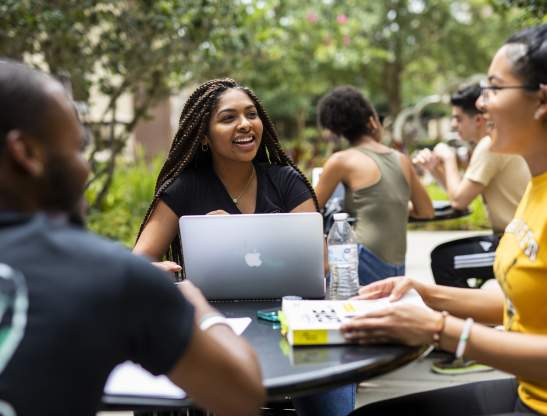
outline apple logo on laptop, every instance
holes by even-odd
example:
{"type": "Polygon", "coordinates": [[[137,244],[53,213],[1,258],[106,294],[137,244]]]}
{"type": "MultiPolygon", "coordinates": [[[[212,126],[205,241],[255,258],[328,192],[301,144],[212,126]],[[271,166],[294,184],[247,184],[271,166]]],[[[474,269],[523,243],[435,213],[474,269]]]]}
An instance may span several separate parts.
{"type": "Polygon", "coordinates": [[[262,261],[260,258],[261,254],[255,250],[255,251],[245,254],[245,260],[246,264],[250,267],[258,267],[262,265],[262,261]]]}

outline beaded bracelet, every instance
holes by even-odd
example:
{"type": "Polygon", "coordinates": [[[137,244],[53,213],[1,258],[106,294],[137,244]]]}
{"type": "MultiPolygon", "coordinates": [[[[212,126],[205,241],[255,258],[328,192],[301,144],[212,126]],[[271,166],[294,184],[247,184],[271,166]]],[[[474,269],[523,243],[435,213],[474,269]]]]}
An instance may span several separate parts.
{"type": "Polygon", "coordinates": [[[439,329],[433,334],[433,343],[432,343],[435,348],[439,348],[440,340],[441,335],[444,330],[445,326],[446,319],[449,315],[447,311],[442,311],[441,314],[441,321],[439,329]]]}

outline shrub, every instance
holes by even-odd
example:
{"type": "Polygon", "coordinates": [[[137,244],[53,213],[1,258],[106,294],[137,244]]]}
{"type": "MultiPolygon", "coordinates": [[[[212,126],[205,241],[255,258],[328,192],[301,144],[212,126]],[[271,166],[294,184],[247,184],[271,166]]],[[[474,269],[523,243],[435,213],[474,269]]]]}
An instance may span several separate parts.
{"type": "MultiPolygon", "coordinates": [[[[99,208],[90,211],[87,217],[87,223],[88,229],[101,235],[119,241],[128,247],[133,248],[139,227],[153,196],[156,179],[164,159],[159,157],[149,164],[141,158],[133,162],[121,162],[117,167],[114,174],[112,184],[108,194],[99,208]]],[[[87,200],[93,200],[99,186],[91,186],[86,192],[87,200]]]]}

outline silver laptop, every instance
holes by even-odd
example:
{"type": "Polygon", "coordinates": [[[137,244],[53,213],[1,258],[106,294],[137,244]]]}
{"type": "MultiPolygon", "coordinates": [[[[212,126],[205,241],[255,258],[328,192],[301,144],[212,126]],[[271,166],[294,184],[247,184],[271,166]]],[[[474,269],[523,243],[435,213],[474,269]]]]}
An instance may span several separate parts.
{"type": "Polygon", "coordinates": [[[208,300],[259,299],[277,299],[287,295],[292,295],[315,299],[323,298],[325,294],[325,283],[323,265],[323,249],[322,218],[319,213],[298,213],[276,214],[182,216],[179,221],[186,277],[199,288],[208,300]]]}

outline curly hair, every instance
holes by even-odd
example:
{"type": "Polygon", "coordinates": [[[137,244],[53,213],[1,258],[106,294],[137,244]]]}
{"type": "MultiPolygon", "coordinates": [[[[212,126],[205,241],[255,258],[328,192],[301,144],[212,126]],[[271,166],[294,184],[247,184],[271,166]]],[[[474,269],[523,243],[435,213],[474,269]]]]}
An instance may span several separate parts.
{"type": "MultiPolygon", "coordinates": [[[[154,197],[147,211],[138,233],[137,241],[141,234],[161,196],[165,191],[182,172],[193,163],[200,163],[200,158],[211,158],[198,150],[202,141],[207,132],[211,116],[222,94],[229,89],[239,89],[245,92],[253,102],[264,127],[261,143],[254,160],[272,165],[287,165],[292,167],[299,175],[310,191],[316,208],[319,212],[319,206],[313,189],[309,181],[281,148],[278,137],[272,122],[259,100],[253,91],[231,79],[226,78],[207,81],[199,86],[190,96],[184,106],[180,116],[178,129],[175,135],[167,158],[157,178],[154,197]]],[[[165,257],[183,266],[183,256],[180,236],[177,235],[170,245],[165,257]]]]}
{"type": "Polygon", "coordinates": [[[377,114],[372,104],[355,88],[351,86],[339,86],[321,98],[318,104],[318,125],[331,131],[335,134],[344,137],[352,144],[364,135],[368,135],[373,132],[369,124],[370,117],[377,114]]]}

